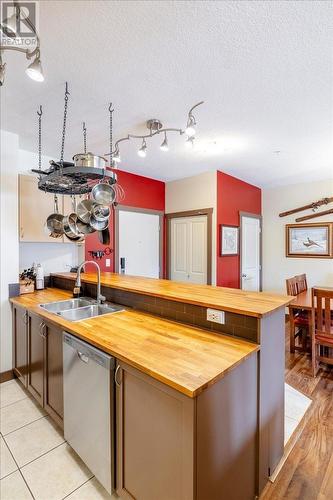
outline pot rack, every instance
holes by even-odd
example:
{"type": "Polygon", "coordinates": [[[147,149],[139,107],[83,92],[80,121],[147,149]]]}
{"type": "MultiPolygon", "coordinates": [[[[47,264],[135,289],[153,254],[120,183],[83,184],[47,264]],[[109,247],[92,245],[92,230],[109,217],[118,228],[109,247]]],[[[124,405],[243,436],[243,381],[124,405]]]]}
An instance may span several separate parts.
{"type": "MultiPolygon", "coordinates": [[[[97,182],[105,182],[111,185],[115,184],[117,180],[116,176],[112,170],[113,166],[112,153],[112,117],[113,111],[111,102],[108,109],[110,116],[110,157],[109,168],[79,167],[74,165],[74,163],[64,161],[64,153],[68,107],[69,95],[68,84],[67,81],[65,87],[64,108],[64,112],[61,145],[60,161],[50,161],[50,168],[42,170],[42,119],[43,111],[41,105],[37,112],[38,118],[38,169],[32,169],[32,172],[38,174],[38,188],[43,191],[55,194],[75,196],[89,193],[97,182]]],[[[83,128],[84,150],[86,153],[86,128],[84,123],[83,128]]]]}

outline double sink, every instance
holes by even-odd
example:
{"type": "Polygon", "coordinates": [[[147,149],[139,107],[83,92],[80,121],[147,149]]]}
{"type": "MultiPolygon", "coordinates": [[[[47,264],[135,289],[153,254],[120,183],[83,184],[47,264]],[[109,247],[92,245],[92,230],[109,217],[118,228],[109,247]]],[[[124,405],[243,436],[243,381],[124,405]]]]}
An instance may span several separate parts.
{"type": "Polygon", "coordinates": [[[115,304],[99,304],[94,299],[83,297],[81,298],[76,298],[60,301],[45,304],[41,304],[40,307],[51,313],[53,313],[69,321],[78,321],[125,310],[123,307],[115,304]]]}

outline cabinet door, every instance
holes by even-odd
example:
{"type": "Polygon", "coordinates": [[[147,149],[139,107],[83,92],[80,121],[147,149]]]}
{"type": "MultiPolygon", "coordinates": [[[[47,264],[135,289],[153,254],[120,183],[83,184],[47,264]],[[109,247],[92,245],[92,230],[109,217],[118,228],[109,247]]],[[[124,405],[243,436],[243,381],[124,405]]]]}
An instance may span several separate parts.
{"type": "Polygon", "coordinates": [[[44,380],[43,374],[44,370],[44,335],[45,325],[39,316],[29,313],[28,318],[28,389],[38,402],[43,406],[44,380]]]}
{"type": "Polygon", "coordinates": [[[28,361],[27,354],[28,356],[27,343],[27,332],[28,314],[26,310],[20,307],[13,306],[13,368],[15,373],[24,386],[27,387],[27,369],[28,361]]]}
{"type": "MultiPolygon", "coordinates": [[[[44,227],[47,217],[54,212],[54,195],[50,193],[45,193],[37,188],[38,180],[36,176],[19,175],[19,204],[20,232],[19,237],[22,242],[45,242],[62,243],[64,238],[50,238],[44,231],[44,227]]],[[[59,197],[59,211],[62,212],[63,208],[63,202],[62,197],[59,197]]]]}
{"type": "Polygon", "coordinates": [[[117,392],[117,492],[123,499],[150,500],[194,500],[194,428],[195,400],[185,396],[131,367],[119,361],[116,373],[117,392]]]}
{"type": "Polygon", "coordinates": [[[63,428],[63,353],[62,330],[46,322],[44,332],[45,337],[44,368],[44,373],[45,377],[44,384],[44,407],[55,421],[63,428]]]}

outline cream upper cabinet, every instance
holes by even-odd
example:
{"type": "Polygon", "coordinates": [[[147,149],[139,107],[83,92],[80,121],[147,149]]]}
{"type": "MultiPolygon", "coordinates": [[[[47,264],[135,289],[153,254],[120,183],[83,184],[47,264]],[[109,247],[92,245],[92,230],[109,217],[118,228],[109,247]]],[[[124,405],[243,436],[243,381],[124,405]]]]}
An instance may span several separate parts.
{"type": "MultiPolygon", "coordinates": [[[[46,193],[38,189],[38,181],[37,177],[29,175],[19,175],[19,239],[23,242],[34,242],[63,243],[63,238],[51,238],[45,233],[44,228],[47,217],[54,212],[54,194],[46,193]]],[[[63,196],[59,196],[59,211],[63,214],[63,196]]]]}

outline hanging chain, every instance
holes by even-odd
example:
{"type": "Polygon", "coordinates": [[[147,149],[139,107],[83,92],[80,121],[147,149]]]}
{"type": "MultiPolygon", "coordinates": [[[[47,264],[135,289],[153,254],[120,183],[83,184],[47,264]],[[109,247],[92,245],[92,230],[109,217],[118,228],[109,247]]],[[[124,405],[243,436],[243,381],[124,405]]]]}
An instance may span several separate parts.
{"type": "Polygon", "coordinates": [[[64,100],[65,100],[64,108],[63,127],[62,134],[61,151],[60,160],[61,166],[61,170],[64,157],[64,147],[65,143],[66,125],[67,117],[68,101],[69,97],[68,97],[70,94],[68,90],[68,84],[66,81],[65,92],[65,96],[64,100]]]}
{"type": "Polygon", "coordinates": [[[37,110],[38,120],[38,164],[39,170],[41,170],[42,162],[42,122],[41,124],[42,118],[42,108],[41,104],[38,112],[37,110]]]}
{"type": "Polygon", "coordinates": [[[86,126],[84,121],[83,124],[83,136],[84,150],[85,155],[87,152],[87,131],[86,126]]]}
{"type": "Polygon", "coordinates": [[[112,115],[113,115],[112,103],[111,102],[109,106],[110,120],[110,132],[109,136],[110,144],[110,165],[109,165],[112,169],[113,165],[113,119],[112,115]]]}

